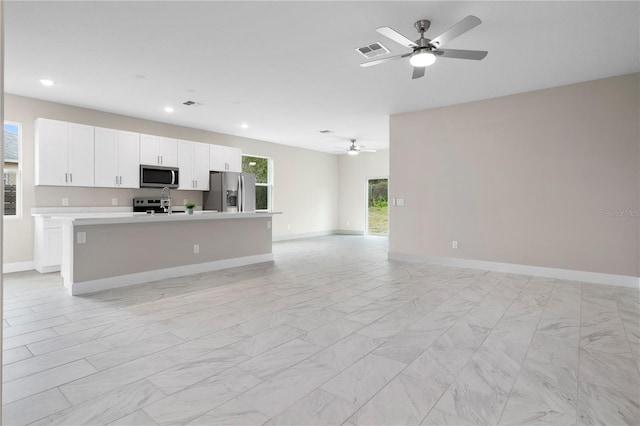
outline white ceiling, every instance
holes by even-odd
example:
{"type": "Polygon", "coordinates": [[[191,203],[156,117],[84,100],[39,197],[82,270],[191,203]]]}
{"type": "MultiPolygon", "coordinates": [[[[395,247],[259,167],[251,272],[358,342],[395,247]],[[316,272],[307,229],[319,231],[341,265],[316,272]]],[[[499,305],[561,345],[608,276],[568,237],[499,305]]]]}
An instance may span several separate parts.
{"type": "Polygon", "coordinates": [[[640,70],[640,2],[429,2],[266,2],[160,2],[45,2],[5,1],[5,90],[10,93],[170,123],[330,152],[338,145],[349,146],[336,137],[354,137],[369,148],[388,147],[388,115],[483,99],[634,72],[640,70]],[[418,38],[412,23],[425,17],[433,22],[426,36],[431,39],[470,13],[479,17],[483,23],[445,46],[449,48],[489,50],[483,62],[440,58],[421,79],[413,80],[407,59],[367,68],[358,67],[365,60],[353,49],[379,40],[396,55],[408,50],[377,34],[375,28],[387,25],[413,39],[418,38]],[[38,83],[45,76],[57,84],[47,89],[38,83]],[[203,105],[187,108],[181,103],[190,99],[203,105]],[[176,107],[172,115],[162,111],[167,104],[176,107]],[[328,136],[318,133],[325,128],[335,132],[328,136]],[[239,125],[245,121],[250,127],[244,131],[239,125]]]}

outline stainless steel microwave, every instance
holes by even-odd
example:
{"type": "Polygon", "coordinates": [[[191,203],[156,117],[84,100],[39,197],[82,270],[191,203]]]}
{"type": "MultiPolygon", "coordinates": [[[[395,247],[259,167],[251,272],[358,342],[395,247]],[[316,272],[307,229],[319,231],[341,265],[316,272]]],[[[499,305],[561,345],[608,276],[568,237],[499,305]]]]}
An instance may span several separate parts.
{"type": "Polygon", "coordinates": [[[152,187],[156,188],[161,187],[178,188],[179,184],[179,169],[174,167],[140,165],[140,187],[152,187]]]}

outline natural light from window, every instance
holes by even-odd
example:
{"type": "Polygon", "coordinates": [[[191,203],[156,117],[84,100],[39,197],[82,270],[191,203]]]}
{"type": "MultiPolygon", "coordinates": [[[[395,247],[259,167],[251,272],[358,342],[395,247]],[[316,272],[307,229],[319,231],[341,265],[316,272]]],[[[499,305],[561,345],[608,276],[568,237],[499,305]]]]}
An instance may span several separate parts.
{"type": "Polygon", "coordinates": [[[273,185],[272,174],[272,160],[265,157],[242,155],[242,171],[245,173],[250,173],[256,175],[256,211],[266,211],[271,210],[271,205],[273,185]]]}
{"type": "Polygon", "coordinates": [[[20,125],[16,123],[4,122],[4,161],[3,170],[4,192],[4,204],[3,211],[5,216],[16,216],[19,212],[18,206],[20,189],[20,157],[21,133],[20,125]]]}

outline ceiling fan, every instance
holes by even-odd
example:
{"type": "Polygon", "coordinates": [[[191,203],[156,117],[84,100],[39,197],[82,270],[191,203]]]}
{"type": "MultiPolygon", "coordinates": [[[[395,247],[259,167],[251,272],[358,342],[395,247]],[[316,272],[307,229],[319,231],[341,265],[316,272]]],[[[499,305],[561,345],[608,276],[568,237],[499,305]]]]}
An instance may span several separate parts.
{"type": "Polygon", "coordinates": [[[414,67],[412,78],[416,79],[424,76],[426,67],[433,64],[438,57],[462,59],[481,60],[487,55],[487,51],[449,49],[439,49],[443,45],[480,24],[481,20],[473,15],[469,15],[451,27],[443,33],[432,39],[425,38],[424,33],[430,28],[430,21],[425,19],[417,21],[414,25],[416,29],[420,34],[420,38],[414,42],[389,27],[381,27],[376,29],[377,32],[405,47],[411,48],[413,52],[372,61],[360,64],[361,67],[367,67],[383,63],[402,58],[409,57],[410,64],[414,67]]]}
{"type": "Polygon", "coordinates": [[[376,152],[376,150],[368,149],[362,149],[366,147],[360,145],[356,145],[356,139],[348,139],[351,143],[350,147],[346,150],[347,155],[353,155],[351,156],[357,155],[361,152],[376,152]]]}

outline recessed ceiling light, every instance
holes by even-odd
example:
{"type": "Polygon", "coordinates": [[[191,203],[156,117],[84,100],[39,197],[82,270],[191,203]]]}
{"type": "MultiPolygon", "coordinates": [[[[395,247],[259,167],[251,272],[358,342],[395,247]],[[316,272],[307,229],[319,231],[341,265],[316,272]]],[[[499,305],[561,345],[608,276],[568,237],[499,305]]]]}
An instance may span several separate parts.
{"type": "Polygon", "coordinates": [[[164,108],[164,111],[168,113],[170,113],[174,111],[174,108],[170,106],[168,106],[164,108]]]}
{"type": "Polygon", "coordinates": [[[247,123],[242,123],[240,127],[243,129],[247,129],[249,127],[247,123]]]}
{"type": "Polygon", "coordinates": [[[145,75],[141,74],[136,74],[135,77],[137,79],[145,79],[145,75]]]}
{"type": "Polygon", "coordinates": [[[50,86],[54,85],[54,82],[52,80],[46,79],[40,79],[40,83],[44,86],[50,86]]]}

